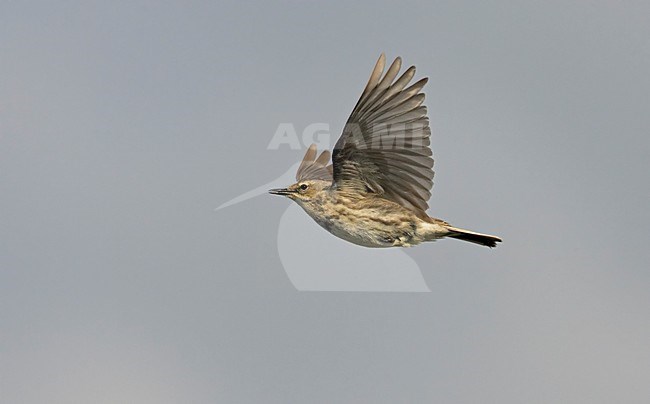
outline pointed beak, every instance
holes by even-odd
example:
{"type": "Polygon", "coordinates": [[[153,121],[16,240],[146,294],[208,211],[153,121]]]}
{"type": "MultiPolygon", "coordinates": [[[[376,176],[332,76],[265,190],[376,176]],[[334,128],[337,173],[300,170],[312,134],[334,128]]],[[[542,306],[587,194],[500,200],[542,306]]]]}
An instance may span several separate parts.
{"type": "Polygon", "coordinates": [[[272,189],[268,191],[270,194],[286,196],[287,196],[292,194],[296,192],[285,188],[279,188],[277,189],[272,189]]]}

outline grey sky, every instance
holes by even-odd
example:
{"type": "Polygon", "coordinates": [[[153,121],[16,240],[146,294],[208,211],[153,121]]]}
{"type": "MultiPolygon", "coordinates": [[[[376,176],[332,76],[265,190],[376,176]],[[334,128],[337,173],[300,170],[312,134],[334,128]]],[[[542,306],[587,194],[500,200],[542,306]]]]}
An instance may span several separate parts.
{"type": "MultiPolygon", "coordinates": [[[[356,402],[643,403],[650,395],[650,278],[649,267],[650,37],[647,2],[600,2],[368,2],[322,5],[315,2],[227,3],[2,2],[0,11],[0,401],[34,403],[113,402],[356,402]],[[431,214],[462,226],[501,236],[505,242],[493,251],[448,239],[406,251],[420,266],[431,293],[312,293],[295,291],[281,264],[276,245],[278,225],[289,201],[265,195],[215,213],[213,208],[284,173],[304,152],[286,148],[270,151],[266,148],[280,122],[291,122],[299,131],[312,122],[328,122],[335,140],[381,51],[418,67],[417,77],[429,76],[427,92],[436,162],[431,214]]],[[[324,251],[333,262],[337,251],[324,251]]]]}

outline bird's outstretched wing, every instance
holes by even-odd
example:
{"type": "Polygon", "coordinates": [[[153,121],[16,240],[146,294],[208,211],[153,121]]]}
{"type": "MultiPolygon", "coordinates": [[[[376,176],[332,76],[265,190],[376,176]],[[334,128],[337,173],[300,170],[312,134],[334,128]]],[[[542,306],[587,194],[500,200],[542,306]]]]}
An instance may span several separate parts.
{"type": "Polygon", "coordinates": [[[297,171],[296,176],[296,181],[311,180],[319,180],[332,181],[332,165],[327,165],[330,158],[330,152],[327,150],[323,151],[317,158],[317,152],[316,145],[312,144],[308,149],[297,171]]]}
{"type": "Polygon", "coordinates": [[[333,174],[335,186],[342,190],[348,189],[358,192],[369,192],[398,203],[422,217],[426,216],[434,175],[432,153],[430,147],[430,131],[426,107],[422,105],[425,96],[421,91],[428,79],[424,78],[407,87],[415,72],[415,67],[411,66],[395,81],[401,66],[401,58],[396,58],[384,75],[385,57],[382,53],[363,92],[348,120],[341,136],[337,142],[333,154],[333,174]]]}

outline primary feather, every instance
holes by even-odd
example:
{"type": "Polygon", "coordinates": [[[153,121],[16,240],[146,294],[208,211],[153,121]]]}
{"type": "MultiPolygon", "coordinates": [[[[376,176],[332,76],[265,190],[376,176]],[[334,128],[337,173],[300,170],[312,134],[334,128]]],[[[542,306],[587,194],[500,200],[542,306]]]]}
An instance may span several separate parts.
{"type": "Polygon", "coordinates": [[[433,181],[433,161],[430,146],[430,131],[426,108],[423,104],[425,96],[421,91],[428,79],[424,78],[407,88],[406,87],[415,74],[415,68],[411,67],[395,81],[401,66],[401,59],[397,57],[384,75],[385,57],[382,53],[361,96],[347,122],[344,130],[334,149],[333,156],[333,169],[334,185],[341,190],[370,192],[399,204],[421,217],[425,217],[433,181]]]}

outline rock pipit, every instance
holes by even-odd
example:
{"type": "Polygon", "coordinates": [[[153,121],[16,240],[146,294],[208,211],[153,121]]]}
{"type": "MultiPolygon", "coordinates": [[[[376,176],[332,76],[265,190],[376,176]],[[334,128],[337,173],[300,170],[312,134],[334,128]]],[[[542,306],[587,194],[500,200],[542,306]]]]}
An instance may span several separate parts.
{"type": "Polygon", "coordinates": [[[296,174],[297,183],[286,188],[269,190],[272,194],[283,195],[295,201],[321,226],[336,236],[353,243],[368,247],[406,247],[446,237],[454,238],[494,248],[501,238],[454,227],[442,220],[430,217],[426,212],[434,177],[432,153],[430,146],[430,131],[426,107],[422,105],[425,96],[421,91],[428,79],[424,78],[407,87],[416,72],[412,65],[397,79],[402,59],[396,58],[384,75],[385,57],[382,53],[361,96],[347,122],[343,133],[335,145],[332,157],[333,164],[329,165],[330,151],[324,151],[317,157],[316,146],[311,144],[296,174]]]}

